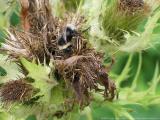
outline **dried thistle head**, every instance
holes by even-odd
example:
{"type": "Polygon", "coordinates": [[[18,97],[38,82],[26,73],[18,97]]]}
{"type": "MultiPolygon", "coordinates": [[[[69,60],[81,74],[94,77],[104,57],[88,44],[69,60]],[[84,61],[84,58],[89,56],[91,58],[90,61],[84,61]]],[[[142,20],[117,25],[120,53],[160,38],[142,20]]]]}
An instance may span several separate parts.
{"type": "Polygon", "coordinates": [[[143,11],[144,9],[144,1],[142,0],[119,0],[119,5],[118,5],[120,10],[126,11],[126,12],[134,14],[134,12],[143,11]]]}
{"type": "Polygon", "coordinates": [[[33,93],[33,87],[28,83],[27,83],[23,80],[18,80],[14,81],[10,81],[4,84],[0,89],[0,95],[2,102],[6,103],[19,102],[23,102],[28,100],[32,97],[33,93]]]}
{"type": "Polygon", "coordinates": [[[89,54],[85,56],[81,55],[82,56],[73,56],[65,60],[62,60],[56,61],[56,68],[60,71],[58,71],[63,77],[67,85],[69,82],[69,86],[73,86],[71,87],[73,88],[77,99],[81,105],[87,105],[90,103],[91,97],[90,92],[93,90],[97,91],[99,90],[98,85],[99,84],[103,85],[105,87],[104,94],[105,98],[111,100],[114,98],[116,88],[113,82],[108,79],[108,76],[104,68],[101,64],[101,62],[99,58],[93,54],[89,55],[89,54]]]}

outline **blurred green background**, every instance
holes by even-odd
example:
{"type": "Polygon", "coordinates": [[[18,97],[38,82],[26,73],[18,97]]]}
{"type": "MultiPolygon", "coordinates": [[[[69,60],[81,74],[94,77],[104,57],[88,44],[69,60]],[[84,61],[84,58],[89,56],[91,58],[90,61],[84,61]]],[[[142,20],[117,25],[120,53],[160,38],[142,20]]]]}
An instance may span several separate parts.
{"type": "MultiPolygon", "coordinates": [[[[132,87],[132,83],[137,71],[139,63],[139,59],[141,58],[142,59],[141,68],[139,74],[137,78],[137,85],[135,91],[136,92],[141,92],[146,91],[151,84],[154,84],[152,83],[153,75],[154,77],[156,71],[155,68],[160,66],[158,63],[160,63],[160,45],[159,43],[144,51],[132,53],[122,52],[118,52],[114,55],[115,63],[112,68],[110,75],[112,79],[116,78],[115,81],[118,77],[118,76],[122,75],[124,69],[127,63],[132,54],[132,56],[131,60],[129,64],[129,70],[127,70],[127,75],[120,85],[119,94],[119,98],[111,103],[108,102],[100,103],[97,101],[92,102],[91,106],[90,108],[86,108],[84,112],[82,112],[80,119],[81,120],[101,120],[122,119],[132,119],[128,115],[128,114],[132,116],[135,120],[139,120],[143,119],[144,120],[148,119],[153,120],[160,119],[160,99],[157,99],[156,97],[159,97],[160,93],[160,88],[159,83],[158,81],[158,85],[156,88],[155,99],[154,98],[149,98],[149,100],[146,98],[151,94],[146,94],[148,95],[144,97],[143,98],[143,94],[137,94],[132,98],[130,98],[137,102],[124,101],[123,94],[124,93],[126,88],[132,87]],[[156,99],[157,100],[156,104],[151,104],[146,102],[154,101],[154,100],[156,99]],[[140,98],[138,97],[142,97],[143,100],[138,101],[135,100],[140,98]],[[89,111],[87,115],[86,116],[85,111],[89,111]],[[137,104],[139,103],[143,103],[143,105],[141,104],[137,104]],[[116,117],[119,116],[118,118],[116,117]]],[[[10,26],[14,26],[19,25],[20,21],[19,14],[20,10],[19,5],[15,0],[11,1],[0,0],[0,42],[4,42],[4,38],[3,40],[4,35],[2,31],[10,26]]],[[[80,0],[62,0],[65,4],[64,6],[65,10],[70,11],[74,11],[78,8],[76,7],[80,2],[80,0]]],[[[158,24],[158,25],[154,30],[155,33],[160,35],[160,24],[158,24]]],[[[56,2],[52,2],[54,7],[56,4],[57,10],[61,8],[61,3],[56,2]]],[[[137,32],[143,30],[144,25],[143,23],[138,26],[137,32]]],[[[1,114],[0,112],[0,120],[3,120],[6,116],[8,116],[3,113],[1,114]]],[[[35,120],[35,116],[31,115],[25,120],[35,120]]],[[[90,2],[84,0],[82,3],[86,2],[89,7],[90,2]]],[[[91,9],[95,7],[96,6],[91,6],[90,10],[91,9]]],[[[132,93],[127,96],[132,96],[132,93]]],[[[158,42],[160,39],[158,38],[157,39],[158,42]]],[[[157,70],[159,76],[159,70],[157,70]]],[[[9,120],[12,118],[8,118],[9,120]]],[[[93,1],[95,0],[90,0],[93,1]]]]}

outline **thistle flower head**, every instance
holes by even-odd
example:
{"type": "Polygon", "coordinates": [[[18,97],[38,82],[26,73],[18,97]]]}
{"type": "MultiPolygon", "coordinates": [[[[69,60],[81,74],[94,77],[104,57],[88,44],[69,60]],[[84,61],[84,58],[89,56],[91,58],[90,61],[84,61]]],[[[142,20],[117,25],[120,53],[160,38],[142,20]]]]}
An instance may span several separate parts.
{"type": "Polygon", "coordinates": [[[15,81],[10,81],[4,84],[0,89],[0,95],[2,102],[6,103],[19,102],[27,101],[28,100],[32,97],[33,93],[33,87],[29,84],[22,80],[17,80],[15,81]]]}
{"type": "Polygon", "coordinates": [[[119,9],[133,14],[135,12],[137,12],[144,9],[144,1],[142,0],[119,0],[119,9]]]}
{"type": "Polygon", "coordinates": [[[135,31],[140,23],[143,22],[148,15],[149,11],[149,6],[147,6],[147,3],[142,0],[114,0],[109,3],[106,4],[104,8],[104,12],[101,18],[102,18],[102,24],[101,24],[105,34],[105,36],[109,37],[112,41],[113,40],[115,41],[112,43],[116,43],[116,45],[120,45],[124,43],[126,39],[125,38],[125,33],[127,32],[131,33],[131,31],[135,31]]]}
{"type": "Polygon", "coordinates": [[[111,84],[111,82],[108,78],[108,76],[106,72],[101,64],[101,62],[98,56],[94,55],[90,55],[86,56],[80,55],[82,56],[73,56],[65,60],[56,61],[57,66],[56,66],[59,71],[59,73],[63,76],[66,81],[67,84],[68,82],[73,89],[74,89],[77,99],[80,103],[82,105],[89,104],[90,102],[91,94],[90,96],[92,90],[98,91],[99,90],[98,85],[99,84],[103,85],[105,87],[104,96],[108,99],[113,99],[115,95],[115,89],[116,89],[114,84],[111,84]]]}

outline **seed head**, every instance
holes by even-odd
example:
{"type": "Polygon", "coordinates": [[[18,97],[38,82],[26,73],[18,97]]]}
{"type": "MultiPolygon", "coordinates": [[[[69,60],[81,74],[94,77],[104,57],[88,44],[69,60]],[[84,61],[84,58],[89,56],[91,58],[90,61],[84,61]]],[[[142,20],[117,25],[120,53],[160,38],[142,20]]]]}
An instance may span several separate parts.
{"type": "Polygon", "coordinates": [[[33,89],[33,87],[29,84],[22,80],[18,80],[14,81],[10,81],[6,83],[1,87],[0,92],[0,96],[2,101],[6,103],[15,102],[22,102],[28,100],[32,97],[33,89]]]}
{"type": "Polygon", "coordinates": [[[120,10],[123,10],[130,13],[134,13],[140,11],[144,9],[144,1],[142,0],[119,0],[119,6],[120,10]]]}

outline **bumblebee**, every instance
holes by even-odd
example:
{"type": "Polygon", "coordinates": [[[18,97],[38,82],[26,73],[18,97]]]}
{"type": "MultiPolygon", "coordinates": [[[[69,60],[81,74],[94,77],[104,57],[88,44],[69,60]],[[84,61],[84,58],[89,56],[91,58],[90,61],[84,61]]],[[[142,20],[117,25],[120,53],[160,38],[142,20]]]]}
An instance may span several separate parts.
{"type": "MultiPolygon", "coordinates": [[[[67,24],[65,29],[62,35],[59,37],[58,42],[58,46],[59,50],[63,50],[63,51],[66,55],[67,53],[69,54],[73,52],[72,50],[74,45],[72,44],[76,42],[71,40],[75,37],[77,37],[76,41],[77,45],[76,44],[76,49],[80,49],[81,47],[80,48],[81,44],[81,40],[77,38],[81,37],[80,33],[77,31],[75,25],[71,24],[67,24]]],[[[88,28],[80,32],[83,33],[90,29],[90,27],[88,27],[88,28]]]]}
{"type": "Polygon", "coordinates": [[[74,25],[70,24],[68,24],[65,29],[62,35],[59,37],[58,42],[58,46],[59,50],[63,50],[64,53],[70,53],[72,50],[72,46],[73,48],[72,43],[72,38],[78,35],[78,31],[77,33],[76,28],[74,25]]]}

